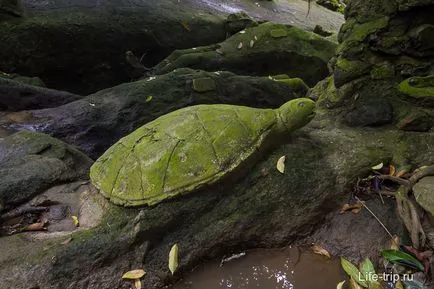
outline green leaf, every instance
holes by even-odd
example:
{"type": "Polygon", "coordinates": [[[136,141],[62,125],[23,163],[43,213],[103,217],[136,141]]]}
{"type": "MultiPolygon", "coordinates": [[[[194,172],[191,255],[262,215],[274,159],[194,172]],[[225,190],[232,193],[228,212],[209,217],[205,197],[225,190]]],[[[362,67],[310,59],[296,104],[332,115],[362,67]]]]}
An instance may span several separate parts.
{"type": "Polygon", "coordinates": [[[355,281],[360,285],[365,288],[368,288],[368,284],[367,283],[364,279],[360,272],[357,268],[356,266],[346,259],[342,257],[341,258],[341,265],[345,272],[355,281]]]}
{"type": "Polygon", "coordinates": [[[401,265],[415,269],[420,271],[424,271],[424,267],[422,263],[414,257],[411,255],[401,251],[392,249],[385,249],[381,251],[382,256],[387,260],[393,263],[397,263],[401,265]]]}
{"type": "Polygon", "coordinates": [[[369,289],[378,289],[382,288],[380,282],[379,284],[378,280],[374,280],[374,278],[379,276],[375,275],[376,274],[374,265],[373,264],[369,258],[367,258],[360,264],[359,268],[361,273],[365,280],[367,280],[368,286],[369,289]]]}

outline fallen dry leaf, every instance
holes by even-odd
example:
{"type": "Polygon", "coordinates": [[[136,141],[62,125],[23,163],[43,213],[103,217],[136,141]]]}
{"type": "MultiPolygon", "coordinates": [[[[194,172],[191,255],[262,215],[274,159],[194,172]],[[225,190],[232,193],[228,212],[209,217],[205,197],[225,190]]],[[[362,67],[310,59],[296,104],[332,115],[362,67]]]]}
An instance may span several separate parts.
{"type": "Polygon", "coordinates": [[[61,243],[62,245],[66,245],[70,243],[72,241],[72,237],[70,238],[69,238],[65,240],[62,242],[61,243]]]}
{"type": "Polygon", "coordinates": [[[147,103],[151,101],[153,97],[152,96],[148,96],[145,101],[147,103]]]}
{"type": "Polygon", "coordinates": [[[141,283],[140,279],[136,279],[134,280],[135,288],[137,289],[141,289],[141,283]]]}
{"type": "Polygon", "coordinates": [[[372,167],[370,167],[374,170],[381,170],[379,169],[383,168],[383,163],[381,163],[379,164],[372,167]]]}
{"type": "Polygon", "coordinates": [[[178,267],[179,250],[177,244],[174,244],[171,249],[169,253],[169,270],[171,271],[172,275],[174,274],[178,267]]]}
{"type": "Polygon", "coordinates": [[[337,285],[336,289],[342,289],[345,282],[345,280],[340,282],[337,284],[337,285]]]}
{"type": "Polygon", "coordinates": [[[46,230],[45,225],[45,223],[44,222],[40,222],[38,223],[34,223],[27,226],[22,230],[24,231],[41,231],[46,230]]]}
{"type": "Polygon", "coordinates": [[[250,48],[252,48],[253,47],[255,42],[253,41],[255,40],[250,40],[250,48]]]}
{"type": "Polygon", "coordinates": [[[243,43],[241,42],[240,42],[237,48],[240,49],[243,47],[243,43]]]}
{"type": "Polygon", "coordinates": [[[343,205],[339,213],[342,214],[348,211],[350,211],[355,214],[359,213],[363,207],[363,205],[359,200],[358,202],[352,205],[346,204],[343,205]]]}
{"type": "Polygon", "coordinates": [[[389,167],[389,174],[390,176],[394,176],[396,172],[396,170],[395,166],[394,166],[390,164],[389,167]]]}
{"type": "Polygon", "coordinates": [[[122,275],[122,279],[127,279],[134,280],[142,278],[146,273],[143,269],[137,269],[126,272],[122,275]]]}
{"type": "Polygon", "coordinates": [[[400,245],[400,241],[399,237],[395,235],[391,240],[391,244],[390,249],[399,250],[400,245]]]}
{"type": "Polygon", "coordinates": [[[331,256],[328,251],[321,247],[321,246],[315,244],[311,247],[314,253],[320,255],[326,256],[327,258],[331,258],[331,256]]]}
{"type": "Polygon", "coordinates": [[[362,289],[362,287],[352,278],[350,278],[350,289],[362,289]]]}
{"type": "Polygon", "coordinates": [[[285,164],[286,156],[282,156],[282,158],[281,156],[277,162],[277,163],[276,167],[279,172],[283,174],[284,174],[285,168],[285,164]]]}

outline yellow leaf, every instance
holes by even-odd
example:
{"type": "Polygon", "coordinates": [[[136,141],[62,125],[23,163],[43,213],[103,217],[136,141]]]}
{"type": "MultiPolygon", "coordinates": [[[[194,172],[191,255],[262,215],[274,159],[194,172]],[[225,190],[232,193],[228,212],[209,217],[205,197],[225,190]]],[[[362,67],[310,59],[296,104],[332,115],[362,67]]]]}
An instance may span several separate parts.
{"type": "Polygon", "coordinates": [[[396,170],[395,166],[391,165],[389,165],[389,174],[390,176],[394,176],[396,172],[396,170]]]}
{"type": "Polygon", "coordinates": [[[153,97],[152,96],[148,96],[145,101],[147,103],[151,101],[153,97]]]}
{"type": "Polygon", "coordinates": [[[123,274],[122,279],[129,279],[134,280],[139,279],[145,275],[147,273],[144,270],[140,269],[136,269],[127,272],[123,274]]]}
{"type": "Polygon", "coordinates": [[[240,49],[243,47],[243,43],[241,42],[240,42],[237,48],[240,49]]]}
{"type": "Polygon", "coordinates": [[[350,278],[350,289],[362,289],[362,287],[352,278],[350,278]]]}
{"type": "Polygon", "coordinates": [[[171,271],[172,275],[174,274],[178,267],[178,250],[179,252],[178,245],[176,244],[174,244],[171,249],[169,255],[169,270],[171,271]]]}
{"type": "Polygon", "coordinates": [[[331,258],[331,257],[328,251],[318,245],[314,244],[312,247],[313,252],[316,254],[326,256],[327,258],[331,258]]]}
{"type": "Polygon", "coordinates": [[[78,227],[79,225],[79,220],[77,216],[71,216],[72,219],[75,226],[78,227]]]}
{"type": "Polygon", "coordinates": [[[400,246],[400,241],[399,237],[395,235],[395,237],[394,235],[391,241],[391,246],[390,248],[392,249],[399,250],[400,246]]]}
{"type": "Polygon", "coordinates": [[[383,167],[383,163],[381,163],[372,167],[373,170],[378,170],[382,168],[383,167]]]}
{"type": "Polygon", "coordinates": [[[339,283],[337,285],[336,289],[342,289],[343,287],[343,283],[344,285],[345,281],[346,280],[342,281],[339,283]]]}
{"type": "Polygon", "coordinates": [[[140,279],[135,279],[134,282],[135,284],[135,288],[137,289],[141,289],[141,283],[140,279]]]}
{"type": "Polygon", "coordinates": [[[285,168],[285,163],[284,165],[286,158],[287,157],[283,156],[281,157],[280,157],[277,163],[276,167],[279,172],[283,174],[284,174],[285,168]]]}

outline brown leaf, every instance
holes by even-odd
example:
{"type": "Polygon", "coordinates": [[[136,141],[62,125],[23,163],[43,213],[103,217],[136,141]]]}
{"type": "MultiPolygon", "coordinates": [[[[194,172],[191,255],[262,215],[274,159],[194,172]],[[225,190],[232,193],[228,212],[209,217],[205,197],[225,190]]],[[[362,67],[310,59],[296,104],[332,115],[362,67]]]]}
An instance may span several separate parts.
{"type": "Polygon", "coordinates": [[[41,222],[37,223],[34,223],[27,226],[22,230],[24,231],[42,231],[46,230],[45,225],[45,223],[41,222]]]}
{"type": "Polygon", "coordinates": [[[63,245],[66,245],[70,243],[72,241],[72,237],[71,237],[67,239],[60,243],[63,245]]]}
{"type": "Polygon", "coordinates": [[[390,164],[389,167],[389,174],[390,176],[394,176],[396,172],[396,169],[394,165],[390,164]]]}
{"type": "Polygon", "coordinates": [[[344,204],[340,211],[340,214],[342,214],[348,211],[350,211],[355,214],[359,213],[363,207],[363,204],[359,201],[356,203],[351,205],[347,204],[344,204]]]}
{"type": "Polygon", "coordinates": [[[392,249],[399,250],[400,245],[400,241],[399,237],[395,235],[391,240],[391,246],[390,248],[392,249]]]}
{"type": "Polygon", "coordinates": [[[343,205],[339,213],[342,214],[349,210],[351,209],[349,208],[351,208],[349,204],[348,205],[347,203],[343,205]]]}
{"type": "Polygon", "coordinates": [[[314,253],[320,255],[326,256],[327,258],[331,258],[331,256],[328,251],[321,247],[321,246],[315,244],[311,247],[314,253]]]}

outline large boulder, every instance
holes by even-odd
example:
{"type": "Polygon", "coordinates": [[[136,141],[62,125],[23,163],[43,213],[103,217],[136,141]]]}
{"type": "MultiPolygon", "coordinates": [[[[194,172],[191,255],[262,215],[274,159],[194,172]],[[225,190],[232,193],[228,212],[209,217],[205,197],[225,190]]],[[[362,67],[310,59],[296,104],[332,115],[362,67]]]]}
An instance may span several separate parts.
{"type": "Polygon", "coordinates": [[[74,148],[62,142],[44,134],[27,131],[21,131],[0,140],[0,202],[6,210],[23,202],[51,187],[58,184],[87,178],[92,161],[86,156],[74,148]]]}
{"type": "Polygon", "coordinates": [[[245,29],[218,44],[175,51],[155,67],[156,74],[163,74],[178,68],[185,67],[210,71],[225,70],[244,75],[263,75],[286,74],[292,77],[302,78],[308,85],[314,85],[329,74],[327,63],[334,55],[336,47],[335,43],[313,33],[302,30],[293,26],[269,23],[265,23],[258,26],[245,29]]]}
{"type": "Polygon", "coordinates": [[[304,96],[307,91],[307,86],[299,79],[290,79],[284,76],[280,76],[276,80],[263,77],[238,76],[228,72],[212,72],[196,71],[189,69],[180,69],[168,74],[149,78],[103,90],[82,99],[54,108],[10,114],[0,117],[0,123],[3,127],[11,129],[30,129],[46,133],[75,145],[95,159],[119,139],[146,123],[162,115],[177,109],[197,104],[204,104],[223,103],[268,108],[276,108],[291,99],[304,96]]]}
{"type": "Polygon", "coordinates": [[[0,111],[14,111],[34,109],[39,109],[59,106],[79,99],[82,97],[68,92],[59,91],[42,87],[35,86],[38,82],[38,78],[8,77],[0,77],[0,111]]]}
{"type": "MultiPolygon", "coordinates": [[[[389,130],[378,132],[374,130],[340,129],[326,126],[321,122],[314,121],[311,126],[285,140],[287,144],[277,149],[257,164],[243,180],[226,187],[214,187],[186,196],[161,203],[156,206],[139,209],[129,209],[111,206],[107,209],[104,221],[97,229],[72,235],[73,241],[67,245],[60,245],[62,239],[56,240],[35,242],[23,252],[8,255],[0,259],[0,276],[5,286],[15,288],[59,288],[94,289],[129,288],[130,284],[121,280],[122,273],[132,269],[144,268],[147,273],[142,282],[142,288],[160,288],[177,280],[205,259],[218,257],[226,253],[249,248],[283,246],[308,235],[323,222],[330,212],[346,202],[358,177],[369,175],[372,165],[389,160],[396,154],[408,156],[414,166],[434,162],[434,152],[429,149],[434,140],[433,133],[415,134],[389,130]],[[180,266],[174,277],[170,277],[167,262],[170,248],[176,242],[180,249],[180,266]],[[286,158],[285,174],[276,171],[276,162],[284,154],[286,158]],[[20,254],[27,255],[25,264],[15,261],[20,254]]],[[[352,222],[358,226],[373,227],[375,232],[382,232],[380,226],[364,211],[364,223],[350,221],[358,217],[345,216],[343,220],[347,229],[352,222]]],[[[352,242],[360,233],[348,231],[348,242],[337,236],[324,245],[353,246],[352,242]]],[[[388,245],[383,242],[390,240],[383,233],[367,253],[375,257],[375,251],[388,245]]],[[[395,232],[399,232],[396,222],[385,214],[384,223],[395,232]]],[[[7,243],[11,250],[18,246],[25,247],[11,236],[7,243]]],[[[387,207],[368,205],[376,210],[380,209],[393,215],[393,210],[387,207]]],[[[355,251],[355,260],[367,257],[355,251]]]]}
{"type": "Polygon", "coordinates": [[[51,88],[61,89],[77,93],[86,94],[131,80],[130,67],[125,58],[126,51],[133,51],[139,58],[144,54],[143,63],[147,66],[153,65],[174,50],[222,41],[226,35],[224,17],[212,15],[208,13],[199,13],[193,8],[176,1],[116,1],[62,1],[40,1],[36,3],[29,1],[29,16],[18,22],[0,22],[0,40],[2,44],[0,52],[0,70],[9,73],[15,72],[25,75],[37,75],[51,88]]]}

